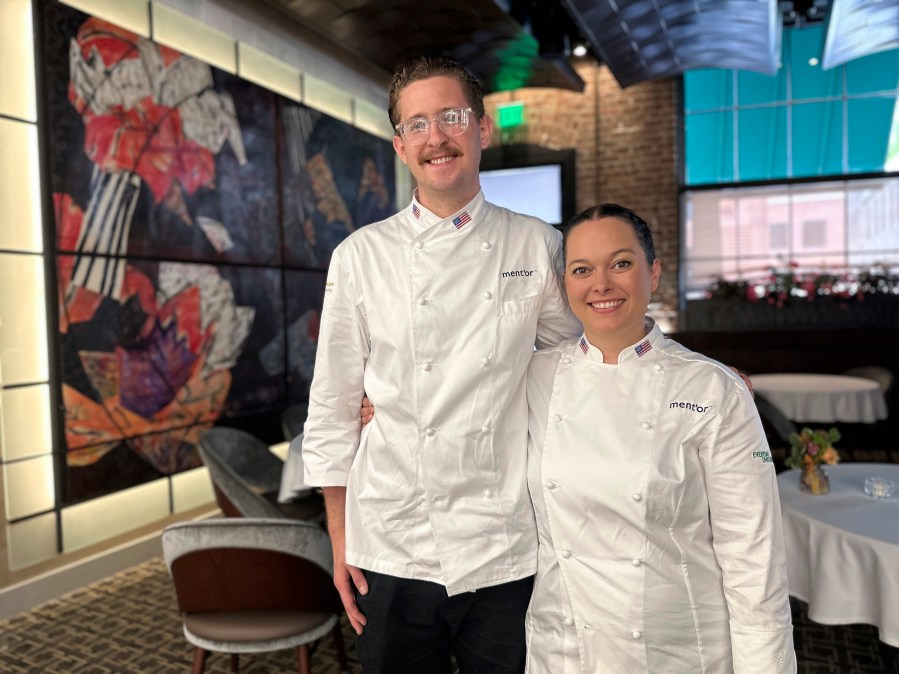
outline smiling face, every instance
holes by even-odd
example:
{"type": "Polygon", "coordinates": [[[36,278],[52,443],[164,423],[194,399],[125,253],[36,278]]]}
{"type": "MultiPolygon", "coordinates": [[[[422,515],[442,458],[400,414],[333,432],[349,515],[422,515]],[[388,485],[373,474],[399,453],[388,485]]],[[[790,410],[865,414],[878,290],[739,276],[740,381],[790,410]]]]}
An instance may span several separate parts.
{"type": "Polygon", "coordinates": [[[615,216],[581,222],[568,233],[566,249],[565,285],[570,305],[574,313],[582,323],[588,340],[602,351],[605,362],[615,363],[621,350],[639,341],[645,335],[644,318],[651,294],[658,286],[661,270],[658,258],[650,265],[631,224],[615,216]]]}
{"type": "MultiPolygon", "coordinates": [[[[394,137],[394,147],[400,158],[409,168],[418,185],[418,200],[427,208],[442,218],[453,214],[474,198],[479,189],[479,164],[482,150],[488,146],[493,127],[490,117],[479,118],[472,115],[470,125],[461,136],[447,137],[436,122],[432,122],[426,143],[418,145],[407,144],[399,135],[394,137]]],[[[400,93],[398,99],[398,116],[401,123],[419,115],[432,121],[442,111],[453,108],[467,108],[471,104],[466,100],[461,83],[452,77],[438,76],[410,83],[400,93]]]]}

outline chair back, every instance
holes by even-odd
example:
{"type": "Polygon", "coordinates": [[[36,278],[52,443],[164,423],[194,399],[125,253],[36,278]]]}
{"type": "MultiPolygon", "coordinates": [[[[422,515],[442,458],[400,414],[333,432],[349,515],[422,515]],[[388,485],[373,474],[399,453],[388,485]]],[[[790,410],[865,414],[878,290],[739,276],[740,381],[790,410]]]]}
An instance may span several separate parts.
{"type": "Polygon", "coordinates": [[[246,517],[279,518],[284,516],[274,503],[267,499],[266,494],[274,501],[279,491],[283,462],[271,452],[266,444],[248,433],[235,428],[217,427],[204,432],[200,437],[199,446],[200,456],[210,473],[219,506],[226,515],[232,517],[240,515],[246,517]]]}
{"type": "Polygon", "coordinates": [[[282,519],[241,518],[182,522],[168,526],[162,534],[163,555],[174,582],[179,610],[183,612],[260,611],[294,610],[323,612],[338,615],[342,612],[342,605],[332,582],[332,558],[330,540],[320,526],[306,522],[282,519]]]}
{"type": "Polygon", "coordinates": [[[332,580],[332,557],[330,539],[319,526],[302,521],[245,517],[184,522],[171,525],[164,530],[162,537],[163,554],[174,583],[179,610],[182,614],[184,636],[195,648],[192,674],[203,674],[210,652],[230,653],[231,672],[238,672],[240,653],[261,653],[296,647],[299,674],[311,674],[311,644],[331,633],[341,672],[350,672],[339,621],[343,606],[332,580]]]}

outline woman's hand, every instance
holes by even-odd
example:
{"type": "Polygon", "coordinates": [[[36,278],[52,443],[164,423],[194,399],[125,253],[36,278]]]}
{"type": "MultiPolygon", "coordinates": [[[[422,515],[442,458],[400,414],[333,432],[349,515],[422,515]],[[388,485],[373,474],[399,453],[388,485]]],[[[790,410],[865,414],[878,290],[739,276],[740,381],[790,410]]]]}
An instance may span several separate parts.
{"type": "Polygon", "coordinates": [[[360,412],[360,417],[361,425],[363,428],[373,419],[375,411],[374,407],[367,396],[363,396],[360,412]]]}

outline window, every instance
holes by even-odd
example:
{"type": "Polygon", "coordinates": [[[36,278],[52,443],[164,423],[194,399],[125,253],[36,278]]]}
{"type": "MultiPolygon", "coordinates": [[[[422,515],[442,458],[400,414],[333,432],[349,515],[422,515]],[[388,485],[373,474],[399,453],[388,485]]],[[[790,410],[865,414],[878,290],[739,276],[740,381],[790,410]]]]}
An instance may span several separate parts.
{"type": "Polygon", "coordinates": [[[772,268],[795,266],[803,268],[841,270],[883,265],[899,269],[899,229],[896,225],[899,206],[899,179],[875,179],[696,191],[688,194],[685,211],[685,235],[682,250],[686,299],[700,299],[714,280],[720,277],[730,280],[757,279],[766,276],[772,268]]]}
{"type": "Polygon", "coordinates": [[[827,222],[824,220],[811,220],[802,222],[802,250],[826,248],[827,242],[827,222]]]}
{"type": "Polygon", "coordinates": [[[741,71],[709,70],[692,71],[684,74],[684,103],[686,182],[688,186],[890,171],[899,169],[899,110],[896,105],[899,80],[899,49],[877,53],[824,72],[818,62],[824,35],[820,24],[784,31],[782,65],[775,76],[741,71]]]}
{"type": "Polygon", "coordinates": [[[782,251],[788,250],[788,227],[786,222],[775,222],[770,225],[769,230],[769,247],[771,250],[782,251]]]}
{"type": "Polygon", "coordinates": [[[770,274],[772,268],[856,270],[882,264],[899,270],[899,49],[874,54],[824,72],[818,62],[825,35],[820,24],[784,31],[782,65],[775,76],[732,70],[695,70],[684,75],[683,121],[684,125],[683,244],[681,248],[682,292],[688,300],[704,297],[706,289],[719,277],[732,281],[757,279],[770,274]]]}

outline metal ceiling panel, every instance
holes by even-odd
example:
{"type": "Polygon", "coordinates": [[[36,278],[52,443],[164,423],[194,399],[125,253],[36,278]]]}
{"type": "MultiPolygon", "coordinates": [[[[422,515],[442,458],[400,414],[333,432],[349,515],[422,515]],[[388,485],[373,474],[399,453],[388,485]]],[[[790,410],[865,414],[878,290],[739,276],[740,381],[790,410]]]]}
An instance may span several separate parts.
{"type": "Polygon", "coordinates": [[[363,58],[390,72],[402,61],[421,54],[439,54],[454,58],[472,71],[481,81],[486,93],[528,86],[551,87],[583,91],[584,83],[564,57],[550,58],[541,55],[540,45],[533,35],[493,0],[323,0],[266,0],[266,2],[350,53],[363,58]]]}
{"type": "Polygon", "coordinates": [[[570,0],[562,1],[596,54],[610,69],[623,88],[642,81],[678,75],[688,70],[706,68],[728,68],[755,71],[773,75],[777,71],[781,47],[782,19],[777,0],[570,0]]]}
{"type": "Polygon", "coordinates": [[[899,0],[834,0],[830,12],[821,67],[829,69],[863,56],[899,47],[899,0]]]}

